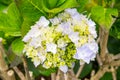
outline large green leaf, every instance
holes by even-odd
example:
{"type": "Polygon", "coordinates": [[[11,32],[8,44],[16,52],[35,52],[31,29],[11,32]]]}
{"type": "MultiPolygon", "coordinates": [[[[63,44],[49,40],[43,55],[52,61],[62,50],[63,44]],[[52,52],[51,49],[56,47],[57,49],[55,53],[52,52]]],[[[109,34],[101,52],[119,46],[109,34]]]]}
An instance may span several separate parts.
{"type": "Polygon", "coordinates": [[[21,27],[22,20],[20,16],[19,12],[14,2],[12,3],[7,7],[3,9],[4,10],[0,12],[0,31],[6,32],[5,33],[6,35],[17,36],[21,36],[20,29],[20,25],[21,27]]]}
{"type": "Polygon", "coordinates": [[[24,20],[22,24],[21,31],[22,36],[23,36],[27,33],[30,28],[31,25],[35,24],[36,21],[39,20],[40,16],[44,14],[42,10],[38,7],[40,7],[40,0],[21,0],[17,2],[18,7],[22,15],[24,20]]]}
{"type": "Polygon", "coordinates": [[[22,38],[19,38],[13,41],[11,46],[12,48],[12,50],[16,55],[21,56],[23,55],[24,44],[21,39],[22,38]]]}
{"type": "Polygon", "coordinates": [[[95,6],[97,7],[93,7],[91,11],[91,16],[93,19],[94,20],[101,26],[108,30],[109,30],[114,22],[114,18],[112,16],[118,17],[116,16],[118,16],[118,12],[117,9],[107,8],[105,8],[101,6],[95,6]]]}

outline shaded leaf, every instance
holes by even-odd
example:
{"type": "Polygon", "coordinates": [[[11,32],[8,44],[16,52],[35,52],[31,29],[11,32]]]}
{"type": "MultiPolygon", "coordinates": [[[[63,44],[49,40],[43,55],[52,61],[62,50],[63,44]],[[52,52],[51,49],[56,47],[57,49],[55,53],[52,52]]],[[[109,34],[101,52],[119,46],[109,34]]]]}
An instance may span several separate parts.
{"type": "Polygon", "coordinates": [[[109,36],[108,45],[108,49],[110,53],[112,53],[116,54],[120,52],[120,39],[119,39],[109,36]]]}
{"type": "Polygon", "coordinates": [[[120,67],[118,67],[117,72],[117,80],[120,80],[120,67]]]}
{"type": "Polygon", "coordinates": [[[92,69],[92,63],[88,64],[86,64],[83,69],[81,73],[80,78],[83,78],[89,74],[90,74],[90,73],[92,69]]]}
{"type": "MultiPolygon", "coordinates": [[[[91,71],[92,69],[92,63],[88,64],[85,64],[85,65],[79,77],[81,79],[88,75],[91,71]]],[[[80,67],[79,62],[76,62],[74,69],[74,71],[76,74],[79,68],[80,67]]]]}
{"type": "Polygon", "coordinates": [[[0,0],[0,3],[7,5],[11,3],[13,0],[0,0]]]}
{"type": "Polygon", "coordinates": [[[57,68],[52,68],[46,69],[41,66],[41,65],[38,67],[40,74],[41,74],[45,76],[50,76],[52,72],[53,73],[57,71],[57,68]]]}
{"type": "Polygon", "coordinates": [[[113,75],[109,72],[105,73],[104,76],[99,80],[113,80],[112,76],[113,75]]]}
{"type": "Polygon", "coordinates": [[[40,73],[38,69],[37,68],[36,69],[34,65],[31,61],[31,59],[27,58],[27,62],[29,70],[32,71],[34,76],[36,77],[40,75],[40,73]]]}
{"type": "Polygon", "coordinates": [[[120,19],[117,19],[114,24],[112,28],[110,30],[110,35],[114,37],[115,38],[120,39],[120,27],[119,22],[120,24],[120,19]]]}

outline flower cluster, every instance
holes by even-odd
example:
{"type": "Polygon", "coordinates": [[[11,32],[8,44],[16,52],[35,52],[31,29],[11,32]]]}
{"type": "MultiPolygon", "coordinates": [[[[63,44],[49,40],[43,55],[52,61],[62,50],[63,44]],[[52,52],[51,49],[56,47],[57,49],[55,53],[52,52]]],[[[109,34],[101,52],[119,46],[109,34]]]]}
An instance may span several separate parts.
{"type": "Polygon", "coordinates": [[[74,63],[76,59],[80,60],[80,64],[87,63],[89,63],[92,59],[93,61],[95,57],[98,50],[98,46],[95,40],[95,39],[97,36],[95,28],[95,24],[92,20],[87,18],[82,14],[78,13],[76,9],[67,9],[53,18],[52,18],[48,20],[43,16],[40,17],[39,21],[37,21],[35,25],[31,26],[31,28],[28,33],[27,33],[23,39],[23,40],[26,44],[25,45],[24,51],[29,58],[31,58],[35,66],[41,65],[45,68],[49,68],[58,67],[64,72],[67,72],[68,68],[73,67],[74,63]]]}

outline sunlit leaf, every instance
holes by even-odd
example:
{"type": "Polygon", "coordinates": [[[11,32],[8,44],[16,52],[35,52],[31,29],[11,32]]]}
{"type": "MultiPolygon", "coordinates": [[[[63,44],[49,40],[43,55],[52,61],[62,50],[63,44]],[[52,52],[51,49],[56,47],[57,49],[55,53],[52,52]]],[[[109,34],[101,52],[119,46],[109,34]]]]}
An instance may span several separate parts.
{"type": "Polygon", "coordinates": [[[17,8],[15,4],[16,3],[11,3],[9,6],[4,9],[4,11],[0,12],[0,31],[6,32],[5,33],[6,35],[17,36],[21,36],[20,29],[20,28],[22,21],[21,17],[17,8]]]}
{"type": "Polygon", "coordinates": [[[97,6],[93,8],[92,7],[91,15],[93,19],[94,20],[101,26],[108,30],[108,28],[109,30],[114,22],[114,18],[112,16],[118,17],[116,16],[118,16],[118,12],[117,9],[107,8],[105,8],[101,6],[97,6]]]}
{"type": "Polygon", "coordinates": [[[23,54],[24,44],[21,39],[22,38],[19,38],[13,41],[11,46],[12,48],[13,53],[14,53],[19,56],[22,56],[23,54]]]}
{"type": "Polygon", "coordinates": [[[35,2],[34,4],[33,1],[36,2],[34,0],[20,0],[21,1],[17,2],[18,7],[22,15],[24,20],[21,26],[21,33],[23,37],[26,33],[27,33],[30,28],[30,26],[34,24],[38,19],[39,21],[40,16],[44,14],[42,13],[40,8],[39,7],[35,7],[39,5],[40,7],[40,3],[38,1],[40,0],[36,1],[38,3],[36,3],[38,5],[35,5],[35,2]]]}

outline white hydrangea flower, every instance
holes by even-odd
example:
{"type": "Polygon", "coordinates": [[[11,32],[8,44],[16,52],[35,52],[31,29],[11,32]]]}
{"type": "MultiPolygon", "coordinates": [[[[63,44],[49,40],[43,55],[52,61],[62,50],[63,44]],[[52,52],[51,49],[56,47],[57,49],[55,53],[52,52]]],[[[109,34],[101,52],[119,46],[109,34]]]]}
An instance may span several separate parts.
{"type": "Polygon", "coordinates": [[[57,51],[57,45],[53,43],[49,43],[47,44],[46,45],[46,51],[48,52],[52,52],[54,55],[57,51]]]}
{"type": "Polygon", "coordinates": [[[66,65],[62,65],[64,66],[60,66],[59,68],[62,72],[66,73],[68,70],[68,66],[66,65]]]}
{"type": "Polygon", "coordinates": [[[26,43],[23,52],[25,52],[28,58],[31,58],[33,62],[36,67],[41,64],[45,68],[57,67],[62,71],[65,73],[68,71],[68,67],[73,67],[74,59],[76,59],[80,60],[80,65],[85,63],[89,63],[92,60],[94,60],[98,51],[98,45],[95,40],[95,39],[97,36],[96,30],[95,29],[96,25],[95,24],[92,20],[87,18],[88,17],[84,15],[79,13],[75,8],[72,9],[70,8],[67,9],[63,11],[65,12],[60,13],[56,16],[55,17],[48,20],[43,16],[40,17],[39,21],[37,21],[35,25],[31,26],[31,28],[28,33],[24,36],[23,41],[26,43]],[[49,25],[50,24],[52,25],[49,25]],[[52,53],[49,53],[50,52],[52,53]]]}

